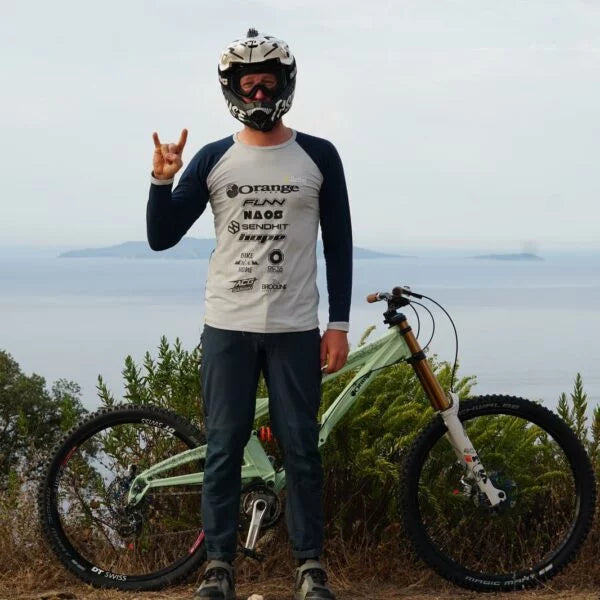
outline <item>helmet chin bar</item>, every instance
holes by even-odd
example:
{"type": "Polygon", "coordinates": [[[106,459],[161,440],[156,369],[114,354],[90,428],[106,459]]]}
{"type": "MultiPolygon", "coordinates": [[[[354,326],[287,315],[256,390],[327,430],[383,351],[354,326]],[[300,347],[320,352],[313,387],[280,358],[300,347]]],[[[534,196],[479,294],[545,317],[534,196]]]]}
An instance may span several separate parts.
{"type": "Polygon", "coordinates": [[[252,114],[252,119],[247,124],[250,128],[262,131],[268,131],[272,130],[279,119],[272,120],[271,115],[275,109],[273,103],[269,102],[268,103],[256,102],[255,104],[263,105],[268,104],[272,107],[262,106],[257,106],[252,114]]]}
{"type": "Polygon", "coordinates": [[[264,132],[272,130],[285,113],[290,109],[294,93],[294,83],[293,81],[283,94],[271,101],[256,101],[248,103],[244,102],[242,98],[229,89],[223,87],[223,92],[230,112],[232,116],[247,126],[253,129],[264,132]]]}

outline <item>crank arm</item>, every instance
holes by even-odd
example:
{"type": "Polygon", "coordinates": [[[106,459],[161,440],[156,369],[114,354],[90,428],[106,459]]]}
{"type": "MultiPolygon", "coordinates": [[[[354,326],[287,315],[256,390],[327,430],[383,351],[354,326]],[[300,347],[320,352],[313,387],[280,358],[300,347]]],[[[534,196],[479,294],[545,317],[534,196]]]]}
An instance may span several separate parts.
{"type": "Polygon", "coordinates": [[[266,513],[268,507],[267,503],[264,499],[261,498],[254,500],[253,505],[252,516],[250,525],[244,550],[253,551],[255,547],[262,522],[266,513]]]}

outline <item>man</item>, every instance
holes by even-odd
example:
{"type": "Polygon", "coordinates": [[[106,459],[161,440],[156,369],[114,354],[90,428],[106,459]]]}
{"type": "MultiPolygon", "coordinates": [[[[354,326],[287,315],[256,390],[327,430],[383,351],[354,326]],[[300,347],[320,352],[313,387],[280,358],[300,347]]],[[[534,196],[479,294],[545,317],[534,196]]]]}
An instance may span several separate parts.
{"type": "Polygon", "coordinates": [[[163,250],[176,244],[211,202],[217,243],[209,262],[205,299],[205,323],[202,335],[203,358],[201,367],[207,447],[202,503],[202,515],[208,560],[205,576],[194,598],[235,599],[233,563],[236,548],[243,450],[252,431],[258,378],[262,370],[269,392],[269,409],[273,430],[283,451],[287,485],[286,517],[293,553],[298,562],[294,592],[295,599],[334,599],[319,559],[323,546],[322,467],[317,443],[321,377],[323,365],[329,373],[339,370],[346,362],[352,273],[352,232],[345,180],[339,155],[331,142],[286,128],[281,119],[292,105],[296,76],[296,62],[285,42],[250,29],[245,38],[237,39],[223,51],[218,69],[220,83],[231,114],[245,125],[243,131],[203,147],[191,161],[172,191],[173,176],[180,168],[188,130],[183,130],[178,144],[162,144],[154,132],[155,151],[147,217],[148,240],[153,250],[163,250]],[[319,295],[316,284],[316,245],[319,223],[322,231],[329,299],[329,324],[321,338],[317,314],[319,295]]]}

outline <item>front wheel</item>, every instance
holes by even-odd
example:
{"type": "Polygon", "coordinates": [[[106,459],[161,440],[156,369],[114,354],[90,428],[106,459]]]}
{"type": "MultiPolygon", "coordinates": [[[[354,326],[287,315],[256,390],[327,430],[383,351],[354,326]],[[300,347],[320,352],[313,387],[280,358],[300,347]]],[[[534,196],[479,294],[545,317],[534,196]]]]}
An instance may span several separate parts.
{"type": "MultiPolygon", "coordinates": [[[[128,494],[136,475],[161,461],[205,444],[203,433],[182,417],[168,410],[148,405],[124,405],[102,409],[87,417],[60,441],[45,467],[38,494],[38,506],[42,532],[53,551],[66,568],[81,579],[97,587],[131,590],[155,590],[177,582],[193,572],[207,559],[201,517],[201,486],[197,484],[174,484],[149,488],[142,500],[135,507],[127,503],[128,494]]],[[[164,478],[189,475],[205,470],[201,459],[178,465],[160,475],[164,478]]]]}
{"type": "Polygon", "coordinates": [[[439,414],[414,441],[406,457],[401,505],[406,531],[418,555],[442,576],[464,587],[480,591],[511,590],[534,586],[558,573],[573,558],[585,539],[592,523],[595,507],[595,480],[592,466],[584,448],[570,428],[551,411],[530,401],[508,396],[483,396],[461,403],[459,417],[492,483],[506,493],[506,500],[496,507],[492,507],[459,461],[445,436],[447,430],[439,414]]]}

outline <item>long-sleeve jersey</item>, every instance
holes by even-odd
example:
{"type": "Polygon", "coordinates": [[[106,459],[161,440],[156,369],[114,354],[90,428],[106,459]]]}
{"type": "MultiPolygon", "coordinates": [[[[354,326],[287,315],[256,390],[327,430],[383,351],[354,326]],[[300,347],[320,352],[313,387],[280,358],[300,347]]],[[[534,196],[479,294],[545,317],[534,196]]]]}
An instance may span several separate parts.
{"type": "Polygon", "coordinates": [[[309,330],[318,326],[318,304],[316,244],[320,224],[324,251],[329,302],[329,328],[348,331],[352,280],[352,240],[351,219],[343,167],[335,147],[327,140],[294,131],[292,137],[280,145],[263,147],[243,144],[234,135],[206,145],[195,155],[183,173],[176,188],[172,189],[173,180],[152,179],[147,207],[147,237],[152,250],[164,250],[177,244],[210,202],[214,219],[216,246],[209,260],[205,297],[205,323],[211,326],[224,329],[266,333],[309,330]]]}

